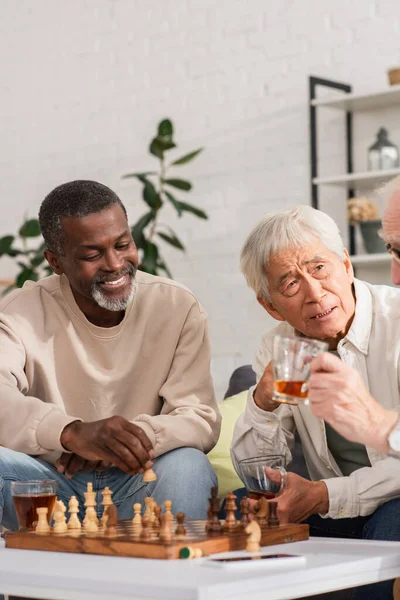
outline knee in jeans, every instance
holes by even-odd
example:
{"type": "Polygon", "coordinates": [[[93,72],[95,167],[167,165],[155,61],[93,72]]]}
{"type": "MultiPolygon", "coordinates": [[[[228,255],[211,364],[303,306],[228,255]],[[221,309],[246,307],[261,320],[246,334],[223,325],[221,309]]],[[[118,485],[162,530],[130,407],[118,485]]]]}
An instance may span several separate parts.
{"type": "Polygon", "coordinates": [[[216,482],[216,476],[210,463],[206,455],[202,452],[194,448],[188,448],[186,447],[173,450],[161,457],[163,463],[162,474],[168,475],[168,471],[175,470],[179,471],[179,474],[187,480],[193,478],[196,482],[200,479],[205,478],[216,482]]]}

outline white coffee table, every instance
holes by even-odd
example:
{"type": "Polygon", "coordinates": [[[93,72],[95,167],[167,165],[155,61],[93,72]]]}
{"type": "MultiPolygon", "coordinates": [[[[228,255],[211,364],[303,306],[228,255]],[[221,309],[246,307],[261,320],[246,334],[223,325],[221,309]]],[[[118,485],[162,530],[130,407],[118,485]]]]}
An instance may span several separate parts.
{"type": "Polygon", "coordinates": [[[168,561],[20,550],[0,548],[0,593],[45,599],[80,600],[237,600],[249,597],[254,600],[285,600],[400,577],[400,543],[329,539],[325,538],[311,538],[307,541],[267,547],[266,552],[304,554],[307,558],[305,566],[284,570],[267,567],[231,570],[202,565],[202,559],[168,561]]]}

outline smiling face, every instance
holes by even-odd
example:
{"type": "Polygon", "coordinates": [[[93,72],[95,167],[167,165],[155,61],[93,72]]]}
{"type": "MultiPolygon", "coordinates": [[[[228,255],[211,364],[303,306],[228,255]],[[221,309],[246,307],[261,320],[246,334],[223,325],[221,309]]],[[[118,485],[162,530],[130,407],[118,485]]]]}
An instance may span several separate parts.
{"type": "Polygon", "coordinates": [[[301,248],[290,248],[271,256],[266,272],[271,298],[270,302],[259,297],[258,300],[271,316],[280,321],[286,321],[297,331],[307,337],[323,340],[329,343],[330,349],[334,349],[341,338],[345,336],[354,317],[355,303],[352,287],[354,276],[350,260],[346,249],[343,261],[333,252],[329,250],[317,239],[315,242],[301,248]]]}
{"type": "Polygon", "coordinates": [[[77,304],[91,322],[111,321],[116,322],[121,319],[115,314],[124,311],[133,297],[135,289],[135,278],[138,256],[125,215],[119,204],[114,204],[109,208],[80,218],[66,217],[62,221],[64,235],[63,254],[59,255],[46,250],[45,255],[54,272],[58,274],[64,273],[68,279],[77,304]]]}

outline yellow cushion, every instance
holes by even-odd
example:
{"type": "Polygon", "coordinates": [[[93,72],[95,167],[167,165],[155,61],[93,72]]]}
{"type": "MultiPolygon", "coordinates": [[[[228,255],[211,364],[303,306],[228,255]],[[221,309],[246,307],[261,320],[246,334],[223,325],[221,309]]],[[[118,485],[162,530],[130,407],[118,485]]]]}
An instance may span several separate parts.
{"type": "Polygon", "coordinates": [[[222,421],[220,437],[216,445],[208,455],[208,457],[218,477],[219,493],[219,497],[225,497],[228,492],[243,487],[243,484],[237,475],[232,463],[230,455],[230,448],[235,424],[240,415],[244,412],[248,393],[248,389],[242,392],[225,400],[219,404],[220,411],[222,416],[222,421]]]}

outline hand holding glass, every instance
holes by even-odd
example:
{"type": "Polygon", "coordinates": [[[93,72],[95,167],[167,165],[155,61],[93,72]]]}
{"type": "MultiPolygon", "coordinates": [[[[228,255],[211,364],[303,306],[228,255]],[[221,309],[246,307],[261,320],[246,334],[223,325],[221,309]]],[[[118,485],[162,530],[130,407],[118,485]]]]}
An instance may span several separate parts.
{"type": "Polygon", "coordinates": [[[299,337],[283,337],[276,335],[273,340],[272,365],[274,384],[274,390],[272,399],[276,402],[285,403],[293,405],[303,404],[308,406],[308,383],[310,376],[310,364],[313,359],[321,353],[328,350],[328,344],[322,341],[299,337]]]}
{"type": "Polygon", "coordinates": [[[263,496],[268,499],[271,499],[278,495],[285,487],[287,479],[287,473],[284,467],[285,463],[285,459],[283,455],[271,455],[269,456],[262,456],[244,459],[239,462],[239,466],[241,477],[250,498],[257,499],[263,496]]]}

